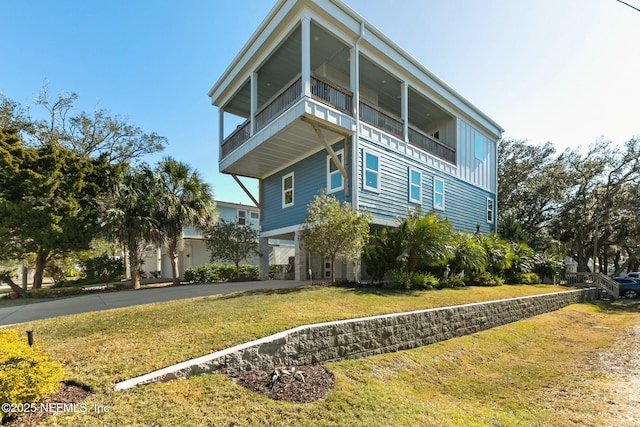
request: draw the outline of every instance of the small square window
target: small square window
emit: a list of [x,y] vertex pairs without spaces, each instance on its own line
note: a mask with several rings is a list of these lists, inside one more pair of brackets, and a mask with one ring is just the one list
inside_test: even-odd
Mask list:
[[444,180],[438,178],[434,178],[433,190],[434,192],[433,199],[434,209],[443,210],[445,209],[445,185]]
[[422,175],[420,171],[410,168],[409,171],[409,201],[415,203],[422,203]]
[[379,180],[379,157],[375,155],[365,152],[364,157],[364,179],[363,188],[368,190],[379,191],[380,187]]
[[282,177],[282,188],[283,196],[282,194],[283,207],[293,206],[294,202],[294,175],[295,174],[291,173],[286,175]]

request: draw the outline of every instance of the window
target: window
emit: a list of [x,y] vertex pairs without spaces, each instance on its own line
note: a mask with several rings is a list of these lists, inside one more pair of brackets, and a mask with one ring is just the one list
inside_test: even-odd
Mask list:
[[282,203],[283,208],[293,206],[294,202],[294,174],[293,172],[282,177]]
[[259,220],[259,212],[250,212],[250,218],[253,220]]
[[489,198],[487,198],[487,222],[489,223],[493,223],[494,221],[494,200]]
[[369,190],[376,191],[380,191],[379,174],[379,157],[375,155],[365,152],[364,155],[364,177],[363,188]]
[[434,177],[433,189],[434,193],[433,198],[434,209],[443,210],[445,209],[445,185],[444,180]]
[[480,160],[484,160],[484,138],[481,134],[476,134],[475,137],[475,155],[476,159]]
[[[330,156],[327,156],[327,193],[335,192],[344,189],[344,180],[342,175],[338,167],[331,158]],[[345,151],[341,150],[335,153],[340,163],[340,165],[344,166],[344,152]]]
[[409,169],[409,201],[415,203],[422,203],[422,175],[420,171],[410,168]]
[[243,210],[238,210],[237,215],[237,223],[240,225],[247,225],[247,211]]

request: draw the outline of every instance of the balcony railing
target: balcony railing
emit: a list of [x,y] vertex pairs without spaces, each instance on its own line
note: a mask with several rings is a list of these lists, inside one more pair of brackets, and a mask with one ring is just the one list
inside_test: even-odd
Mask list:
[[[396,117],[390,113],[384,111],[368,101],[360,100],[360,119],[364,122],[384,130],[400,139],[404,139],[404,128],[402,119]],[[409,143],[439,158],[455,164],[456,160],[456,151],[452,148],[432,137],[425,134],[412,126],[409,126]]]
[[224,141],[221,148],[222,158],[226,157],[229,154],[249,139],[250,135],[250,120],[246,120],[245,122],[238,126],[234,132],[228,137]]
[[328,81],[324,80],[318,76],[312,74],[311,79],[311,91],[313,98],[314,98],[339,110],[347,114],[352,115],[353,113],[353,95],[350,91]]
[[409,134],[408,132],[409,143],[422,149],[435,156],[454,164],[456,163],[456,150],[446,145],[434,138],[425,134],[411,126],[409,126]]
[[359,103],[360,113],[360,119],[369,124],[384,130],[397,137],[403,139],[403,124],[402,120],[388,113],[383,111],[372,103],[361,99]]
[[[257,131],[263,128],[302,97],[302,80],[299,74],[287,85],[269,100],[264,105],[255,115],[255,130]],[[348,90],[330,82],[316,75],[311,75],[311,93],[313,98],[338,110],[352,116],[353,108],[353,94]],[[361,99],[359,103],[360,120],[381,129],[400,139],[404,139],[404,125],[402,120],[390,113],[383,110],[370,101]],[[452,163],[456,163],[456,150],[425,134],[412,126],[409,126],[409,143],[433,155]],[[250,120],[246,120],[228,137],[224,141],[221,148],[222,159],[227,156],[250,138],[251,134]]]
[[256,130],[262,129],[265,126],[300,98],[302,94],[302,80],[300,74],[295,79],[269,100],[256,114]]

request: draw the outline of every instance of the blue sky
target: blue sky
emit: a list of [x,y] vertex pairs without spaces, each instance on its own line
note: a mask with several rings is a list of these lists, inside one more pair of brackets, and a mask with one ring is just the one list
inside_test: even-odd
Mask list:
[[[75,0],[0,0],[0,93],[26,106],[30,104],[47,80],[50,94],[75,92],[81,97],[76,105],[78,111],[91,111],[97,106],[124,117],[146,131],[166,135],[170,144],[162,154],[147,159],[151,164],[167,154],[196,168],[213,186],[216,200],[246,203],[250,201],[231,178],[217,173],[218,114],[206,94],[274,5],[276,0],[153,0],[117,0],[105,1]],[[456,90],[505,128],[505,135],[541,144],[551,140],[560,152],[567,147],[586,147],[602,135],[620,144],[640,132],[640,13],[615,0],[383,0],[346,0],[347,4]],[[626,0],[639,9],[640,0]]]

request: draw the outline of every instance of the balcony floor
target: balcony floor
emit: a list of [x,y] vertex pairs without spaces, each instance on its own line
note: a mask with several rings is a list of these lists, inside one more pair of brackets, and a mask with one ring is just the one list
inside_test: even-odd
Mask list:
[[302,99],[283,114],[278,117],[255,134],[239,147],[219,162],[219,168],[222,173],[234,174],[242,176],[263,179],[284,168],[301,160],[318,151],[325,149],[311,123],[317,123],[326,141],[330,144],[340,141],[346,136],[352,134],[355,126],[351,117],[309,99]]

